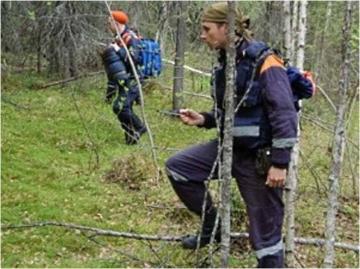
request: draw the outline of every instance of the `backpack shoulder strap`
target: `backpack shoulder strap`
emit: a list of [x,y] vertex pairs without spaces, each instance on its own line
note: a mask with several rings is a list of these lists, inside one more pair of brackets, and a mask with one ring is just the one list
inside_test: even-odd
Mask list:
[[251,59],[256,60],[261,57],[262,54],[271,49],[264,43],[262,42],[253,41],[255,42],[251,42],[249,46],[243,51],[243,57],[246,57]]
[[273,53],[269,46],[262,42],[253,42],[243,51],[244,57],[251,59],[252,74],[251,75],[250,80],[250,84],[252,84],[255,79],[256,75],[260,74],[260,69],[262,66],[267,57]]
[[264,43],[263,42],[259,42],[253,41],[255,42],[250,43],[248,47],[247,48],[243,50],[241,58],[244,59],[250,59],[251,74],[249,80],[248,78],[247,88],[244,93],[237,105],[235,109],[235,113],[237,112],[239,108],[243,105],[244,101],[247,99],[256,77],[259,73],[259,70],[267,56],[268,56],[273,53],[271,49]]

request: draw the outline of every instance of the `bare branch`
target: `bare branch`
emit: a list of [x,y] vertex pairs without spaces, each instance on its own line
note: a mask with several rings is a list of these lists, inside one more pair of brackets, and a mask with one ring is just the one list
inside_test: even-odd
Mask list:
[[76,76],[68,78],[63,80],[51,82],[47,84],[41,86],[37,89],[43,89],[54,86],[61,84],[63,84],[80,79],[81,78],[95,76],[99,74],[101,74],[105,72],[103,71],[95,71],[97,72],[92,72],[83,74]]
[[323,88],[318,85],[316,85],[316,88],[319,89],[319,90],[323,95],[330,105],[334,111],[334,112],[336,111],[336,107],[331,99]]
[[[119,237],[132,239],[143,240],[178,242],[182,240],[182,236],[169,235],[165,236],[151,235],[123,232],[86,226],[79,225],[71,223],[66,223],[50,221],[45,221],[36,223],[20,224],[16,225],[10,224],[6,225],[2,224],[1,227],[2,230],[20,229],[53,226],[83,231],[94,232],[93,238],[95,236],[102,236]],[[323,246],[325,242],[325,239],[314,238],[310,238],[296,237],[295,242],[299,244],[308,245]],[[335,242],[335,247],[348,250],[351,250],[358,253],[360,250],[360,245],[355,245],[347,243]],[[248,238],[249,234],[245,232],[239,232],[235,233],[231,233],[231,238],[235,239],[238,238]]]

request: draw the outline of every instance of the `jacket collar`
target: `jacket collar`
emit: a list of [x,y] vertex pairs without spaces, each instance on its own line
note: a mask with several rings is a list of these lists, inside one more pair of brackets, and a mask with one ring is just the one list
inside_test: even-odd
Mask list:
[[[243,58],[245,50],[251,44],[243,38],[241,38],[235,43],[236,55],[236,62],[237,62]],[[224,49],[219,49],[218,52],[218,60],[220,64],[226,64],[226,50]]]

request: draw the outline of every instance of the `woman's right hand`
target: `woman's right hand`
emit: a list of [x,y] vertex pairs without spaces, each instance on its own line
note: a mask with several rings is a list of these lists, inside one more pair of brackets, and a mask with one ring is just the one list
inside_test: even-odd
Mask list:
[[188,125],[193,126],[203,125],[205,121],[205,119],[203,115],[197,112],[190,109],[179,109],[180,117],[183,123]]

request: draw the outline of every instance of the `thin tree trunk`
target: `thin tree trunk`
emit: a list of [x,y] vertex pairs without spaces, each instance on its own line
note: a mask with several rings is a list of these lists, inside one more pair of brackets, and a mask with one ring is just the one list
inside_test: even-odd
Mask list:
[[[285,248],[286,254],[285,259],[285,263],[287,267],[295,267],[295,261],[294,257],[295,245],[294,241],[295,235],[295,206],[297,183],[298,170],[299,154],[300,154],[299,141],[295,144],[291,156],[291,162],[289,168],[288,176],[286,184],[285,201],[285,213],[286,233]],[[297,63],[297,67],[303,70],[304,54],[305,41],[306,31],[306,11],[307,1],[300,1],[300,16],[298,36]],[[300,137],[300,129],[298,123],[298,137]],[[298,117],[300,120],[300,113],[298,113]]]
[[289,0],[285,0],[283,3],[284,13],[284,43],[285,57],[288,62],[291,58],[291,5]]
[[345,143],[345,122],[346,98],[349,82],[349,71],[350,55],[351,51],[350,47],[351,30],[350,32],[351,24],[351,19],[352,5],[351,1],[346,1],[345,6],[346,10],[344,20],[342,46],[342,60],[341,77],[339,83],[339,102],[337,107],[335,132],[332,150],[332,163],[329,180],[328,208],[327,212],[325,238],[326,239],[325,246],[325,256],[323,264],[323,267],[328,268],[332,268],[334,264],[335,253],[334,246],[336,235],[336,216],[338,207],[338,203],[337,199],[339,190],[339,181],[341,174],[341,168]]
[[296,0],[293,2],[292,13],[292,22],[291,26],[292,30],[292,43],[291,48],[292,54],[291,63],[295,63],[295,58],[296,44],[298,33],[298,10],[299,2],[300,1]]
[[301,2],[300,0],[299,21],[299,29],[298,44],[297,55],[296,66],[301,70],[303,70],[304,60],[305,39],[306,35],[307,12],[307,0],[302,0]]
[[231,182],[232,176],[231,172],[232,168],[233,140],[232,129],[233,131],[234,112],[234,108],[235,70],[235,33],[235,2],[231,1],[228,1],[228,5],[229,11],[228,15],[229,31],[228,33],[229,37],[229,45],[227,49],[226,81],[225,104],[224,140],[223,142],[222,163],[222,179],[223,181],[221,191],[221,220],[222,218],[221,232],[222,236],[221,241],[221,267],[226,268],[228,266],[230,251],[230,239],[231,225],[230,221],[231,209]]
[[181,1],[177,3],[178,7],[177,29],[176,44],[176,51],[175,62],[174,73],[173,96],[173,110],[181,108],[183,103],[182,90],[183,92],[184,70],[184,58],[186,34],[185,18],[186,2]]

